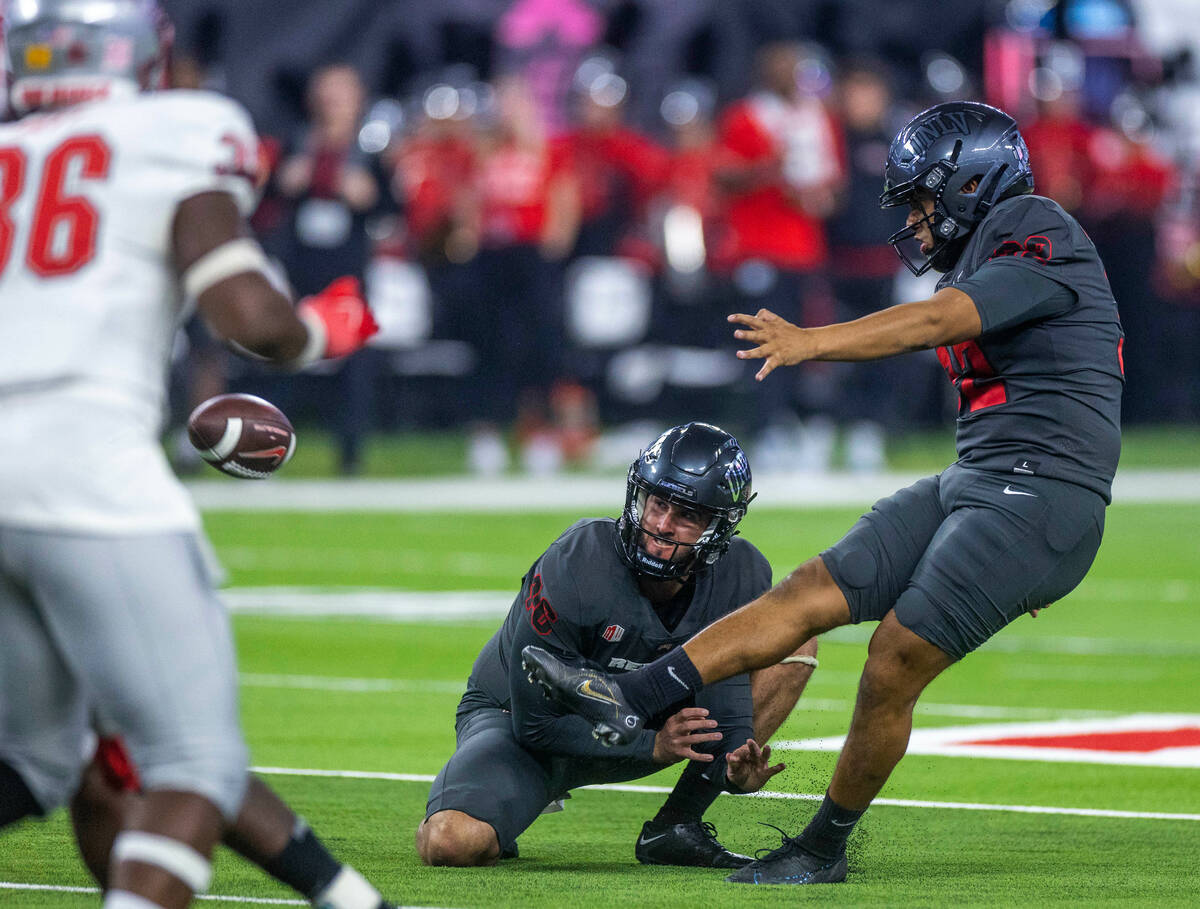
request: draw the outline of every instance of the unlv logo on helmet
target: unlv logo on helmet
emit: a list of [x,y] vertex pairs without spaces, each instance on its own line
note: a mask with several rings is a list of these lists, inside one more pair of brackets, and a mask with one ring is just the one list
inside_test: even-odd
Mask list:
[[906,149],[914,156],[919,155],[935,141],[943,136],[956,134],[971,135],[973,125],[978,126],[984,122],[984,118],[979,112],[959,110],[939,113],[916,125],[905,144]]

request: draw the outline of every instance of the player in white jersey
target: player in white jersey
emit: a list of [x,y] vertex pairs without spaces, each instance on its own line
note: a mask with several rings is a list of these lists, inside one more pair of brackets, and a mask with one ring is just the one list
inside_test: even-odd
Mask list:
[[[247,788],[247,755],[237,717],[235,662],[228,621],[204,566],[197,512],[166,463],[158,442],[169,353],[179,323],[194,304],[217,334],[254,356],[291,368],[356,351],[376,328],[356,287],[343,284],[294,306],[265,277],[265,257],[244,226],[256,199],[257,139],[246,113],[232,101],[204,92],[143,93],[161,83],[170,27],[154,0],[13,0],[2,14],[11,78],[7,96],[16,122],[0,125],[0,824],[63,805],[79,784],[83,735],[93,712],[129,744],[145,794],[132,805],[111,847],[106,908],[182,907],[209,883],[212,846],[236,823]],[[277,798],[260,822],[287,869],[333,860]],[[310,898],[336,909],[377,909],[382,898],[355,870],[336,863]]]

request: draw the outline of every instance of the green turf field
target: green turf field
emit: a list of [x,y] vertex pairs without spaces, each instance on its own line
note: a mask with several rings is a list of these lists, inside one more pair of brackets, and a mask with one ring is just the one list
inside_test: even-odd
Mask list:
[[[399,903],[429,906],[598,907],[784,904],[804,900],[860,905],[1200,904],[1200,821],[886,806],[872,807],[851,841],[851,875],[846,885],[814,888],[756,888],[723,884],[721,872],[645,868],[633,862],[633,838],[664,797],[656,792],[580,791],[562,813],[540,819],[521,839],[522,858],[487,870],[424,869],[417,862],[412,842],[429,783],[452,748],[453,707],[474,655],[499,621],[437,622],[237,615],[235,622],[243,679],[243,717],[257,767],[417,776],[417,780],[269,774],[268,778],[314,825],[337,852],[357,865]],[[1079,591],[1035,619],[1024,619],[931,686],[918,708],[917,727],[1144,712],[1200,714],[1200,510],[1193,506],[1116,506],[1109,510],[1106,538],[1097,563]],[[234,586],[512,591],[529,562],[577,515],[369,515],[213,513],[205,521]],[[904,760],[882,794],[890,799],[1200,815],[1200,770],[912,755]],[[847,629],[822,643],[821,666],[779,739],[843,734],[865,652],[866,629]],[[87,888],[61,815],[0,834],[0,882]],[[838,536],[860,510],[752,510],[743,527],[781,573]],[[796,833],[816,806],[813,801],[722,797],[709,813],[727,846],[744,851],[778,844],[777,833],[756,823],[765,820]],[[211,894],[286,900],[294,896],[230,853],[221,853]],[[794,751],[784,756],[790,767],[770,787],[779,792],[820,794],[835,760],[830,752]],[[0,889],[0,906],[95,906],[95,895]],[[677,771],[668,770],[642,784],[669,787]]]

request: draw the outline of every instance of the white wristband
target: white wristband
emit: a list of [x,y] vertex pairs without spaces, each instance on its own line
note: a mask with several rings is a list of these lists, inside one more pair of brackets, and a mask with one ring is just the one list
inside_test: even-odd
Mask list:
[[300,370],[323,357],[327,346],[327,331],[324,321],[314,312],[302,307],[297,312],[298,317],[305,325],[308,331],[308,339],[303,349],[299,355],[289,362],[288,367],[294,370]]
[[790,663],[807,665],[815,669],[820,665],[816,657],[804,655],[793,655],[785,658],[780,661],[781,665]]
[[180,880],[195,894],[205,891],[211,879],[212,869],[209,861],[189,845],[178,840],[161,835],[135,830],[125,830],[116,837],[111,850],[111,862],[115,865],[125,861],[133,861],[154,865]]
[[225,242],[206,253],[193,263],[182,276],[181,281],[186,299],[193,300],[212,286],[230,277],[247,272],[269,273],[270,267],[264,252],[255,240],[245,237]]

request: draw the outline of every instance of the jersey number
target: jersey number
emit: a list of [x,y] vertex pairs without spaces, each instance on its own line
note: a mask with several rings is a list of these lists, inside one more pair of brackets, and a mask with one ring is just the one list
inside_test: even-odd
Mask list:
[[[89,262],[95,254],[99,214],[89,200],[79,195],[69,195],[64,192],[67,176],[74,171],[82,179],[100,180],[107,177],[111,158],[110,148],[99,135],[87,135],[69,138],[56,147],[47,157],[33,212],[32,227],[25,263],[41,277],[54,277],[70,274]],[[12,250],[15,229],[9,210],[23,190],[27,157],[19,147],[0,148],[0,274],[6,269]]]
[[996,380],[996,372],[984,355],[982,350],[975,341],[967,341],[956,345],[937,349],[938,358],[960,395],[959,416],[1007,402],[1007,393],[1004,381]]
[[557,614],[546,598],[542,596],[543,582],[540,573],[536,573],[531,582],[529,591],[524,601],[524,607],[529,616],[531,625],[537,634],[544,636],[549,634],[558,618]]

